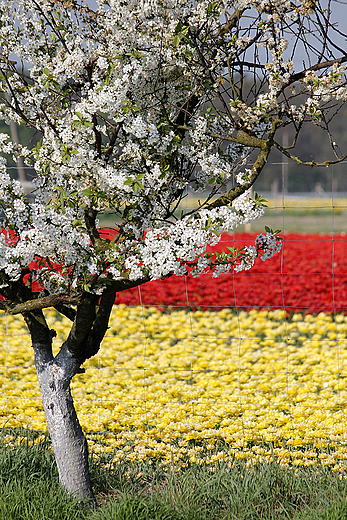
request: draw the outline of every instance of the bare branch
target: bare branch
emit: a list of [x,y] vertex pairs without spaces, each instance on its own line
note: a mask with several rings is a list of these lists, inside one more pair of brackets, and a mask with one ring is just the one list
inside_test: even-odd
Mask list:
[[324,167],[328,167],[330,165],[339,163],[343,161],[347,158],[347,154],[335,160],[329,160],[321,162],[311,161],[304,161],[288,152],[288,148],[293,148],[291,147],[284,147],[279,144],[280,143],[274,142],[273,144],[275,148],[276,148],[282,153],[286,156],[294,161],[299,164],[310,166]]
[[254,183],[259,176],[265,165],[273,145],[273,136],[275,132],[273,131],[272,135],[266,140],[264,140],[264,143],[252,168],[252,173],[249,182],[239,186],[234,187],[225,194],[224,194],[219,197],[214,201],[207,205],[207,209],[213,209],[213,208],[231,205],[234,200],[251,188]]
[[85,359],[84,353],[86,348],[87,341],[94,322],[96,311],[96,307],[98,296],[90,293],[83,293],[80,298],[78,303],[76,315],[68,337],[65,343],[68,350],[75,357],[79,359]]
[[58,305],[54,305],[54,308],[61,314],[67,317],[70,321],[74,321],[76,315],[76,311],[72,308],[67,305],[61,304],[56,304]]
[[6,304],[6,302],[1,302],[1,307],[7,312],[12,315],[28,312],[31,312],[45,308],[58,306],[61,304],[77,304],[80,298],[81,294],[57,294],[35,299],[21,303],[13,304]]

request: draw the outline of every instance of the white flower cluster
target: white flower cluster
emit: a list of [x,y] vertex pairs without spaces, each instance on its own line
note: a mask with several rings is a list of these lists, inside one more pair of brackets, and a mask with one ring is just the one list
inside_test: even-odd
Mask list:
[[243,172],[238,173],[236,176],[236,180],[238,184],[243,185],[247,184],[251,179],[252,171],[249,169],[245,169],[245,171]]
[[260,258],[264,261],[272,257],[276,253],[280,252],[282,246],[282,242],[280,238],[272,233],[268,232],[265,234],[261,234],[257,236],[255,242],[255,246],[250,245],[250,246],[244,248],[243,255],[241,259],[234,267],[234,272],[239,272],[243,270],[249,270],[254,264],[255,260],[259,255],[261,251]]
[[281,240],[280,240],[270,232],[265,233],[267,234],[261,234],[257,236],[255,243],[257,248],[263,251],[263,253],[260,258],[264,261],[272,257],[276,253],[280,252],[282,244]]
[[[192,268],[191,273],[195,276],[202,274],[210,265],[208,260],[204,257],[207,246],[214,246],[220,241],[220,231],[230,231],[239,225],[243,224],[260,217],[264,210],[255,206],[254,202],[249,198],[248,194],[244,194],[233,203],[236,209],[225,206],[209,210],[200,210],[199,214],[194,217],[186,217],[172,225],[153,230],[147,232],[143,244],[135,246],[139,254],[129,255],[126,264],[130,279],[140,279],[144,272],[149,272],[151,279],[156,279],[164,277],[171,273],[178,275],[186,274],[188,265],[193,263],[197,258],[197,265]],[[250,251],[246,250],[244,261],[239,265],[238,270],[245,269],[246,265],[250,265]],[[230,266],[220,266],[214,271],[213,276],[217,276],[230,270]]]
[[242,223],[248,223],[263,216],[264,212],[264,208],[256,205],[247,192],[241,195],[233,202],[233,206],[242,216]]
[[255,259],[257,256],[257,251],[256,247],[252,246],[246,246],[244,249],[244,255],[240,262],[236,265],[234,267],[234,272],[240,272],[244,270],[249,270],[254,265]]

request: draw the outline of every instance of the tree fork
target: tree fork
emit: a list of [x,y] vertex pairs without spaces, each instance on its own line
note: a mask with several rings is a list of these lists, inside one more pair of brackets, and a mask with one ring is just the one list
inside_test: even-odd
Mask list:
[[22,313],[30,332],[35,358],[35,363],[39,386],[49,432],[51,438],[61,484],[67,492],[80,500],[87,499],[92,506],[95,502],[92,487],[88,462],[88,445],[77,417],[70,389],[70,383],[73,376],[79,371],[80,361],[69,352],[65,342],[55,358],[52,351],[52,339],[55,335],[54,331],[50,330],[42,312],[37,310],[31,313]]
[[54,358],[47,354],[52,345],[33,343],[38,381],[47,423],[52,443],[60,480],[62,486],[67,493],[80,500],[86,500],[93,505],[96,501],[93,494],[88,462],[88,445],[77,417],[70,389],[70,383],[72,378],[78,371],[80,363],[77,359],[73,357],[64,344],[58,355]]

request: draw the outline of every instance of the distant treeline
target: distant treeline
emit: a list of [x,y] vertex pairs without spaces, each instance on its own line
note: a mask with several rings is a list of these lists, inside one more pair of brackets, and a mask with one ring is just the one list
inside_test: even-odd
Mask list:
[[[327,167],[313,167],[300,164],[288,159],[275,150],[271,153],[269,161],[255,185],[256,191],[273,191],[306,192],[314,191],[319,192],[347,192],[347,159],[338,164]],[[343,106],[336,114],[329,125],[330,135],[320,127],[311,125],[303,128],[298,141],[291,153],[305,161],[321,162],[335,159],[331,143],[336,143],[336,150],[339,156],[347,154],[347,106]],[[282,136],[282,145],[287,146],[291,144],[293,136],[284,128]]]

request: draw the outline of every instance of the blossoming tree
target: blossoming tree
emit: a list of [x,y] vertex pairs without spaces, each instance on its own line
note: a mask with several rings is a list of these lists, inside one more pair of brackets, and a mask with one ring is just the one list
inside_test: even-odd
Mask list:
[[[36,144],[24,146],[11,142],[6,134],[0,135],[0,202],[3,214],[0,242],[0,280],[1,308],[10,314],[22,313],[30,331],[41,394],[62,485],[78,498],[92,497],[87,444],[74,410],[69,384],[85,360],[98,353],[117,292],[166,276],[210,273],[214,275],[251,268],[256,256],[266,259],[280,248],[280,240],[269,228],[252,245],[241,250],[229,249],[223,254],[207,253],[207,246],[216,245],[221,233],[263,215],[263,200],[257,195],[252,199],[248,193],[264,166],[273,147],[302,163],[292,152],[303,124],[318,124],[329,133],[330,116],[347,97],[343,64],[347,56],[334,41],[335,28],[330,21],[330,7],[324,10],[318,1],[248,0],[150,0],[100,0],[94,9],[84,0],[0,0],[0,114],[3,121],[27,125],[37,132]],[[34,200],[27,199],[18,180],[11,178],[6,167],[5,155],[20,158],[35,170]],[[71,320],[71,329],[57,356],[52,353],[53,330],[49,329],[42,310],[51,306]],[[98,215],[106,212],[115,217],[117,232],[114,239],[105,238],[98,224]],[[208,195],[186,212],[178,207],[188,190],[208,190]],[[285,126],[293,126],[295,137],[290,146],[280,146],[277,132]],[[331,139],[333,155],[331,163],[343,159],[335,140]],[[298,69],[293,56],[297,51],[303,56]]]

